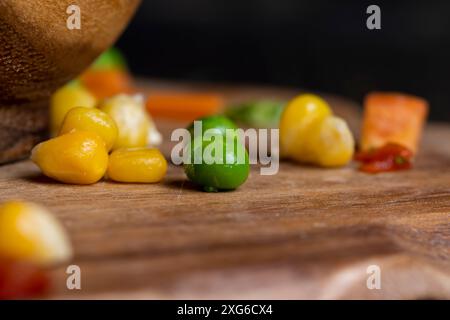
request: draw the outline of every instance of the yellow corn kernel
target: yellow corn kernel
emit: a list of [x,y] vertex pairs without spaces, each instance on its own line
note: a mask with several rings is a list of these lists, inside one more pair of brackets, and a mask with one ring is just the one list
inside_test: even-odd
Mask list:
[[16,260],[23,260],[42,265],[50,265],[64,262],[70,260],[72,256],[72,249],[67,235],[65,231],[58,221],[45,209],[35,204],[24,202],[12,201],[3,204],[0,208],[0,256]]
[[151,123],[147,114],[143,103],[139,97],[122,94],[105,100],[99,107],[103,111],[107,113],[116,122],[119,132],[115,143],[112,149],[125,148],[145,147],[147,146]]
[[104,141],[107,151],[111,150],[117,138],[118,132],[117,126],[111,117],[102,111],[95,108],[76,107],[70,110],[67,114],[61,127],[60,134],[61,135],[75,131],[89,131],[97,133]]
[[62,123],[66,115],[72,108],[77,107],[82,107],[93,108],[96,106],[97,102],[96,98],[88,91],[80,85],[69,84],[63,87],[56,91],[52,96],[50,106],[50,128],[52,136],[56,136],[60,129]]
[[299,139],[299,137],[305,137],[307,134],[307,130],[312,123],[320,120],[332,114],[331,108],[329,106],[326,101],[315,95],[309,94],[303,94],[293,99],[285,108],[282,115],[280,123],[280,151],[283,156],[287,156],[292,153],[305,152],[303,152],[305,139]]
[[61,182],[75,184],[92,184],[100,180],[104,175],[107,169],[108,163],[108,154],[103,140],[96,133],[84,131],[76,131],[51,139],[36,146],[32,152],[32,161],[37,164],[45,175]]
[[354,139],[345,121],[332,115],[332,110],[324,100],[314,95],[307,94],[297,97],[288,104],[283,112],[280,123],[280,147],[282,155],[299,162],[316,164],[325,167],[343,166],[351,160],[354,152]]
[[135,183],[153,183],[161,181],[164,177],[167,171],[167,161],[158,149],[137,148],[133,149],[119,149],[113,152],[110,156],[107,174],[110,179],[118,182]]
[[313,125],[308,132],[307,149],[310,153],[314,155],[314,163],[324,167],[333,167],[344,166],[352,160],[354,152],[355,144],[353,136],[347,124],[343,119],[333,116],[329,116]]

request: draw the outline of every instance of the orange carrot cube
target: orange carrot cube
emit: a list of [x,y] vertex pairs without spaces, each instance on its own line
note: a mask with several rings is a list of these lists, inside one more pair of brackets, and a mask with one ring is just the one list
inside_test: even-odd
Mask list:
[[180,120],[192,121],[200,117],[213,115],[218,113],[223,109],[224,101],[220,95],[212,93],[193,93],[167,92],[165,93],[155,93],[150,95],[146,103],[146,106],[151,115],[155,117],[168,118]]
[[365,100],[365,107],[360,148],[364,151],[382,147],[389,143],[395,143],[401,145],[410,149],[413,153],[417,153],[419,143],[423,128],[428,112],[428,104],[426,100],[414,96],[396,93],[384,93],[376,92],[368,95]]

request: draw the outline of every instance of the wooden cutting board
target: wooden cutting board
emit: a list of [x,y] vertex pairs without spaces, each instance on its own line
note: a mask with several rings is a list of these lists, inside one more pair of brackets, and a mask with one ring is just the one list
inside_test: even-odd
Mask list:
[[[253,168],[246,184],[234,192],[212,194],[200,192],[186,180],[182,168],[170,166],[167,177],[162,184],[142,185],[101,182],[92,186],[73,186],[56,183],[42,176],[32,163],[25,161],[0,167],[0,201],[17,198],[43,203],[67,226],[77,255],[72,263],[80,266],[82,274],[82,290],[69,291],[66,287],[66,265],[52,270],[53,286],[49,298],[256,298],[260,299],[339,298],[450,298],[450,126],[442,124],[429,124],[425,131],[421,152],[414,169],[410,171],[372,175],[357,172],[355,164],[339,169],[322,169],[282,162],[277,176],[261,176],[257,167]],[[230,103],[255,98],[288,98],[298,94],[297,90],[245,87],[200,86],[201,90],[212,90],[222,93]],[[359,114],[355,104],[336,97],[325,96],[337,113],[347,118],[356,133],[359,125]],[[366,283],[368,278],[367,267],[378,265],[381,271],[381,290],[368,290]],[[200,87],[150,82],[144,87],[150,91],[165,89],[192,90]],[[167,142],[172,129],[186,124],[157,120]],[[169,156],[170,142],[163,146],[164,153]]]

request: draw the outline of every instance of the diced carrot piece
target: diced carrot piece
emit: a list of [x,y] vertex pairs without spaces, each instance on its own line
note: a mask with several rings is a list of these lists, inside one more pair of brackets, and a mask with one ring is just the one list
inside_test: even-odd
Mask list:
[[110,97],[122,93],[130,93],[133,91],[132,86],[132,82],[131,78],[127,72],[123,70],[119,69],[106,69],[102,70],[89,70],[84,73],[80,76],[80,80],[83,85],[94,95],[99,99]]
[[152,116],[166,118],[181,120],[192,121],[200,117],[216,114],[222,110],[224,103],[223,99],[220,95],[203,93],[159,93],[150,95],[146,103],[147,109]]
[[384,93],[376,92],[368,95],[365,100],[365,107],[362,131],[362,135],[360,147],[364,151],[382,147],[389,143],[395,143],[406,147],[411,150],[414,154],[417,153],[419,141],[428,112],[428,104],[426,100],[414,96],[396,93]]

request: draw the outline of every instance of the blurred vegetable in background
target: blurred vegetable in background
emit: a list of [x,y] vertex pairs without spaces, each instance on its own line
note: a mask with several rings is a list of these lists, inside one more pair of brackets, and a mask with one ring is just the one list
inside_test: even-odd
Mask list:
[[125,59],[119,50],[115,48],[111,48],[105,52],[79,77],[79,81],[93,94],[99,99],[103,99],[115,95],[122,93],[133,93],[133,87],[132,78],[128,71],[126,64]]
[[146,105],[147,109],[153,116],[157,117],[188,121],[192,121],[200,117],[213,115],[218,113],[223,109],[224,103],[223,99],[220,95],[212,93],[192,93],[170,92],[164,93],[156,93],[149,95]]
[[355,160],[361,162],[360,171],[371,173],[376,173],[412,169],[413,159],[418,150],[419,144],[429,108],[427,101],[421,98],[405,94],[388,92],[376,92],[367,95],[364,105],[364,116],[362,126],[362,133],[360,143],[360,151],[355,155]]
[[362,135],[360,145],[362,151],[367,151],[376,148],[380,148],[389,143],[394,143],[406,147],[414,153],[417,152],[422,132],[427,116],[429,107],[427,101],[418,97],[397,93],[390,93],[376,92],[368,95],[365,100],[364,107],[364,116],[362,128]]
[[96,59],[96,61],[90,66],[89,70],[110,70],[112,69],[126,71],[128,70],[128,68],[125,57],[123,55],[120,50],[114,47],[112,47],[106,51]]
[[302,163],[308,163],[318,165],[324,167],[332,167],[343,166],[349,163],[352,159],[354,151],[354,140],[353,136],[344,120],[333,115],[332,111],[328,103],[318,96],[310,94],[303,94],[291,100],[285,108],[282,115],[280,123],[280,149],[282,156]]
[[261,100],[259,101],[251,101],[235,106],[230,107],[225,111],[225,115],[234,121],[246,127],[261,128],[277,128],[280,120],[283,109],[286,103],[281,101],[267,100]]

